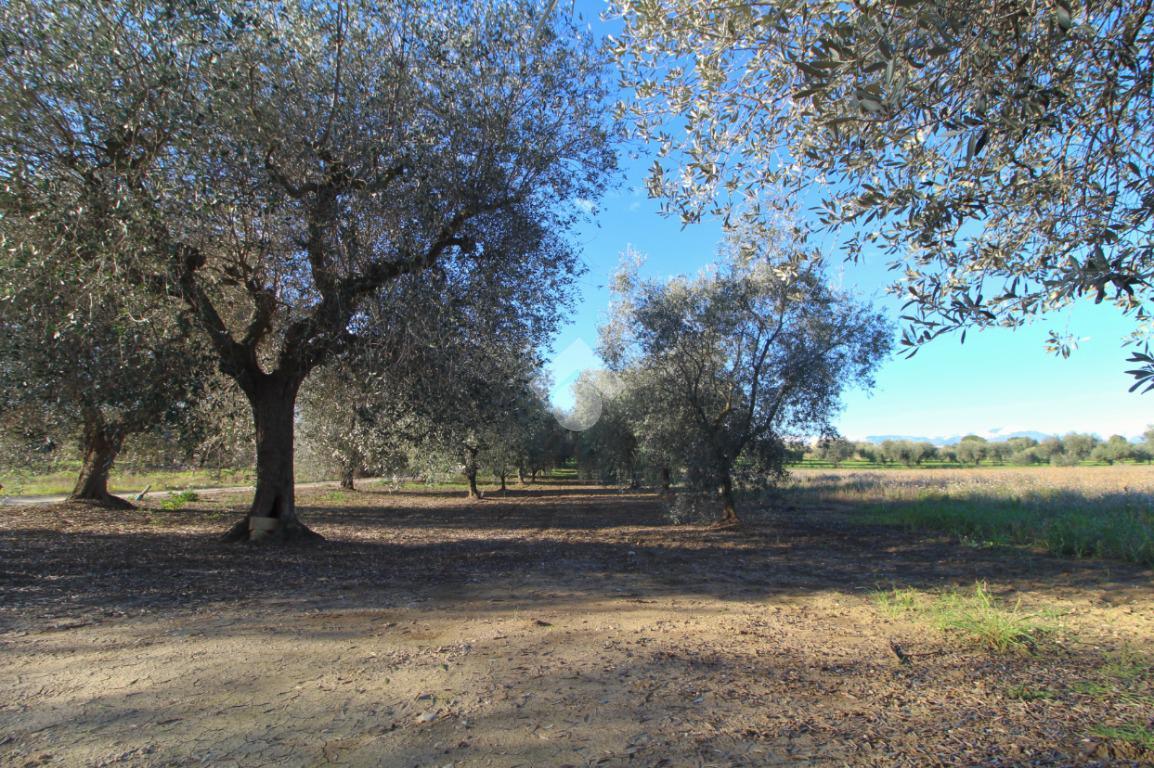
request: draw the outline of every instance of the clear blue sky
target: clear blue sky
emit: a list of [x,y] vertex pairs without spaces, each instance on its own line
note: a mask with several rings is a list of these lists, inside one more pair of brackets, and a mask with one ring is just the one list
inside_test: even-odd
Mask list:
[[[973,432],[981,434],[1027,430],[1055,433],[1076,431],[1137,436],[1154,420],[1154,393],[1144,396],[1127,392],[1132,379],[1124,373],[1128,351],[1122,344],[1133,323],[1117,309],[1085,300],[1066,312],[1041,318],[1032,325],[1017,330],[993,329],[969,334],[962,345],[957,337],[943,337],[926,346],[911,360],[896,356],[881,367],[873,392],[849,391],[836,425],[844,435],[856,439],[885,434],[945,437]],[[682,227],[679,221],[660,216],[657,202],[647,198],[643,179],[652,159],[642,147],[639,157],[622,156],[621,185],[600,201],[590,223],[576,230],[575,243],[590,271],[581,279],[578,309],[554,342],[551,366],[554,402],[567,406],[569,384],[581,369],[602,365],[595,355],[598,326],[604,321],[609,301],[609,280],[627,247],[647,255],[646,274],[657,277],[695,273],[713,260],[723,235],[716,221]],[[875,263],[831,265],[831,275],[843,288],[872,299],[897,323],[898,303],[883,293],[890,276],[880,259]],[[1079,349],[1066,361],[1045,351],[1044,343],[1049,329],[1072,332],[1081,339]],[[595,18],[599,3],[579,2],[576,7],[600,34],[608,29]]]

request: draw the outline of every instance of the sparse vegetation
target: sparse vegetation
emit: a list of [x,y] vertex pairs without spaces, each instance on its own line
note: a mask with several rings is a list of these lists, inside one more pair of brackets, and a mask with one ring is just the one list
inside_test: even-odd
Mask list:
[[199,494],[193,491],[182,491],[177,493],[172,494],[161,502],[161,508],[167,511],[178,511],[184,508],[187,504],[200,500]]
[[908,588],[879,593],[875,599],[884,612],[892,617],[906,616],[929,622],[943,631],[960,636],[970,643],[997,653],[1035,650],[1039,639],[1054,628],[1038,614],[1024,611],[1019,602],[1008,605],[994,596],[986,583],[978,582],[970,590],[952,589],[940,592],[925,592]]
[[970,543],[1038,547],[1057,555],[1077,557],[1108,557],[1147,565],[1154,564],[1154,478],[1148,470],[1133,465],[1095,468],[1020,469],[889,472],[796,472],[789,493],[809,503],[850,503],[871,522],[945,532]]
[[1024,685],[1013,685],[1007,688],[1007,696],[1012,699],[1020,701],[1029,701],[1052,700],[1057,697],[1057,693],[1051,689],[1045,688],[1035,688]]
[[[247,486],[253,484],[254,476],[251,469],[190,469],[186,470],[142,470],[114,471],[110,478],[109,490],[119,493],[137,493],[149,487],[152,492],[216,487]],[[75,471],[69,465],[59,471],[7,475],[0,477],[5,495],[20,496],[54,495],[67,494],[75,484]],[[306,475],[303,480],[307,482],[315,478]]]
[[1116,726],[1097,726],[1092,729],[1093,733],[1104,738],[1125,742],[1145,750],[1154,751],[1154,728],[1142,723],[1128,723]]

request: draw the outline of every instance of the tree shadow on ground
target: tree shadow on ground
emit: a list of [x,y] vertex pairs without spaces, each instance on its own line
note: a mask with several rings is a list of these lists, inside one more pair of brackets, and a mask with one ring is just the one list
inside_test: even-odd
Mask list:
[[966,546],[949,537],[921,534],[894,527],[860,524],[844,513],[817,510],[775,509],[749,515],[750,523],[738,529],[670,525],[654,495],[588,493],[583,490],[483,503],[397,496],[385,504],[365,494],[355,507],[302,506],[305,521],[328,538],[322,545],[307,547],[222,544],[218,539],[232,515],[206,507],[164,513],[157,510],[116,512],[56,507],[7,512],[0,519],[0,627],[31,617],[56,618],[91,613],[117,615],[176,607],[192,609],[247,600],[338,601],[345,605],[372,605],[383,590],[455,589],[460,586],[526,579],[553,586],[569,600],[626,594],[642,599],[677,594],[743,600],[783,598],[821,592],[863,593],[894,587],[926,588],[991,579],[1014,589],[1091,589],[1110,602],[1152,593],[1150,570],[1121,563],[1053,557],[1020,548]]

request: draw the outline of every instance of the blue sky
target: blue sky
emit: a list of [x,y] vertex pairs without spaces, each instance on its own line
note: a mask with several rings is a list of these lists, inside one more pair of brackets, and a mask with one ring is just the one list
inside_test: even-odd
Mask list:
[[[1154,420],[1154,393],[1144,396],[1127,392],[1133,380],[1124,373],[1128,352],[1122,343],[1134,325],[1116,309],[1086,300],[1063,312],[1044,317],[1018,330],[994,329],[969,333],[963,345],[957,336],[936,339],[910,360],[895,356],[880,367],[872,392],[848,391],[836,425],[843,435],[856,439],[885,434],[945,437],[973,432],[987,435],[1023,430],[1059,433],[1074,431],[1137,436]],[[599,202],[590,222],[576,230],[574,241],[589,270],[580,283],[578,308],[554,343],[550,366],[555,404],[571,405],[570,385],[581,369],[602,366],[595,354],[598,327],[605,319],[609,301],[609,280],[628,247],[648,257],[643,273],[655,277],[695,273],[713,260],[723,234],[717,221],[682,227],[679,221],[661,216],[657,202],[647,198],[643,179],[654,158],[641,146],[632,158],[623,151],[621,183]],[[831,264],[830,274],[840,287],[875,301],[898,325],[899,303],[884,293],[891,276],[880,257],[875,263]],[[1079,347],[1068,360],[1046,352],[1044,343],[1050,329],[1072,333],[1080,339]],[[573,5],[597,35],[614,31],[597,17],[602,2],[581,0]]]
[[[1128,351],[1121,344],[1133,325],[1114,308],[1087,300],[1060,314],[1049,315],[1017,331],[994,329],[969,333],[963,345],[956,336],[934,340],[910,360],[895,356],[881,366],[873,392],[847,391],[836,425],[844,435],[856,439],[885,434],[945,437],[973,432],[986,435],[1022,430],[1061,433],[1075,431],[1138,436],[1154,419],[1154,395],[1128,394],[1131,379],[1124,372]],[[713,260],[723,234],[716,221],[687,226],[659,214],[657,202],[647,198],[642,181],[651,158],[643,157],[625,163],[621,184],[599,203],[591,221],[575,230],[574,241],[589,270],[580,280],[577,309],[554,343],[550,368],[555,403],[569,405],[569,386],[581,369],[602,366],[595,353],[598,327],[605,319],[610,297],[609,280],[627,247],[646,255],[645,274],[656,277],[695,273]],[[899,304],[883,292],[891,276],[880,259],[875,263],[831,264],[830,275],[842,288],[872,299],[897,323]],[[1044,343],[1049,329],[1075,333],[1081,340],[1079,348],[1066,360],[1046,352]]]

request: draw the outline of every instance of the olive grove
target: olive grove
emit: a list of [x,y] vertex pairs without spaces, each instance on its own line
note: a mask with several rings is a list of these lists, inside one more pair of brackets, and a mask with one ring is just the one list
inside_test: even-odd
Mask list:
[[[346,0],[337,3],[260,0],[206,3],[65,1],[49,4],[19,0],[7,4],[0,29],[4,60],[0,73],[0,169],[9,190],[3,199],[6,216],[61,209],[59,241],[68,242],[96,216],[97,226],[125,246],[102,254],[128,283],[177,300],[181,316],[197,327],[220,368],[244,393],[251,407],[256,437],[257,490],[248,515],[229,532],[232,539],[247,539],[250,517],[275,518],[281,539],[313,537],[295,512],[293,485],[294,408],[301,385],[312,370],[356,343],[372,321],[366,306],[404,276],[426,274],[449,262],[464,270],[488,261],[514,269],[518,253],[489,247],[512,222],[529,220],[563,233],[573,218],[572,200],[596,198],[614,161],[606,131],[598,64],[589,41],[533,4],[516,0],[438,6]],[[43,249],[53,258],[69,260],[75,251],[32,240],[11,246]]]

